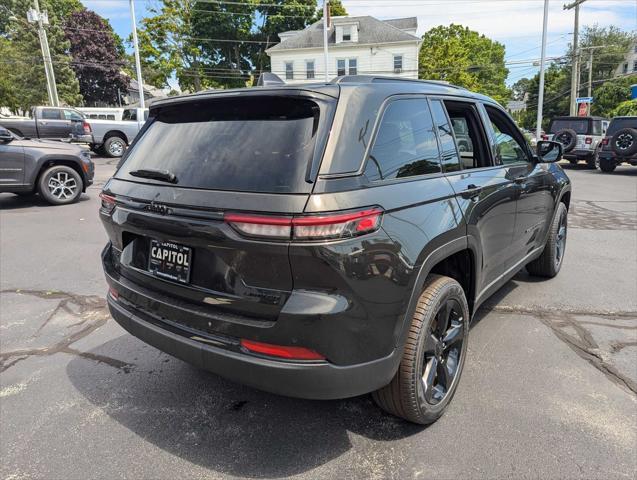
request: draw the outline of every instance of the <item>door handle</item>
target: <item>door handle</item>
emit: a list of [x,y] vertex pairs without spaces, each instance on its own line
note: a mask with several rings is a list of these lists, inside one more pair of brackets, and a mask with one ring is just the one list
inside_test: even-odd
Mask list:
[[514,178],[514,183],[519,184],[523,184],[527,179],[527,177],[525,176],[522,176]]
[[474,184],[469,184],[465,190],[461,192],[461,196],[466,199],[472,199],[476,197],[481,193],[483,187],[477,186]]

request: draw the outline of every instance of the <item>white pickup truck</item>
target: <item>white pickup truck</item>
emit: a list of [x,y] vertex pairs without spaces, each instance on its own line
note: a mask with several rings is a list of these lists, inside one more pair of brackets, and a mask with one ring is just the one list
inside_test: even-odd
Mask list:
[[148,117],[148,109],[136,108],[125,108],[122,113],[122,121],[87,119],[91,127],[93,135],[93,143],[90,148],[97,153],[106,155],[113,158],[122,156],[128,146],[133,140],[144,124]]

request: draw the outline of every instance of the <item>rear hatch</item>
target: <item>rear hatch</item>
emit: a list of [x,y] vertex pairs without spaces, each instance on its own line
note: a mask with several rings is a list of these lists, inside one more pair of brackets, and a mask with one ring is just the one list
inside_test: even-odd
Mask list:
[[[331,123],[336,99],[326,95],[298,90],[282,90],[276,93],[268,92],[214,95],[200,100],[165,104],[152,110],[148,125],[132,147],[120,168],[104,189],[104,194],[112,196],[113,208],[103,202],[101,215],[113,246],[114,266],[123,277],[158,299],[173,298],[168,304],[181,306],[189,315],[163,311],[168,317],[197,328],[207,325],[217,332],[220,327],[204,320],[209,318],[248,323],[275,321],[293,286],[288,250],[289,238],[257,239],[238,231],[227,219],[230,215],[276,214],[283,217],[302,213],[312,189]],[[148,309],[162,313],[160,302],[149,302]]]

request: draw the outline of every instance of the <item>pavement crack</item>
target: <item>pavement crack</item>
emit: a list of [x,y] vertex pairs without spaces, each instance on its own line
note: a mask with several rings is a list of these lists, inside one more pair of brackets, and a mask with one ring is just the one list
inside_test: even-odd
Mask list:
[[[504,313],[527,315],[536,318],[549,328],[558,338],[572,349],[577,355],[586,360],[613,382],[637,394],[637,382],[624,375],[616,368],[608,362],[600,352],[599,347],[592,335],[582,324],[591,323],[605,327],[611,325],[595,322],[579,322],[573,317],[580,316],[593,316],[616,320],[637,319],[637,312],[613,312],[585,311],[570,309],[531,308],[517,306],[496,305],[488,308],[494,311]],[[611,352],[615,353],[625,347],[636,346],[637,342],[621,342],[611,345]],[[570,327],[574,330],[575,335],[569,333],[566,329]],[[615,326],[615,328],[636,328],[629,326]]]
[[16,349],[8,352],[0,352],[0,373],[15,365],[19,362],[31,356],[47,356],[59,353],[67,353],[108,365],[128,373],[133,365],[116,359],[71,348],[74,343],[88,336],[107,322],[111,318],[105,301],[102,297],[81,295],[62,291],[30,290],[20,289],[6,289],[0,291],[0,294],[13,294],[26,295],[49,300],[60,300],[57,305],[38,328],[32,338],[42,335],[45,328],[58,313],[63,312],[78,320],[65,326],[66,329],[71,331],[53,344],[41,347]]

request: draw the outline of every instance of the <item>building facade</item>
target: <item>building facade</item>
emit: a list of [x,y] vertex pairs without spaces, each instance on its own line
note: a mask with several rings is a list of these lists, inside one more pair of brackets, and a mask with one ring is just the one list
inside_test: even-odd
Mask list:
[[[416,34],[418,18],[414,17],[381,21],[369,16],[361,17],[332,17],[328,35],[328,79],[343,75],[370,74],[418,79],[418,56],[421,40]],[[279,33],[280,43],[266,50],[271,59],[271,71],[289,83],[308,83],[325,80],[325,64],[323,46],[323,21],[319,20],[303,30]]]
[[637,43],[632,45],[623,62],[620,63],[615,72],[616,77],[624,75],[637,74]]

